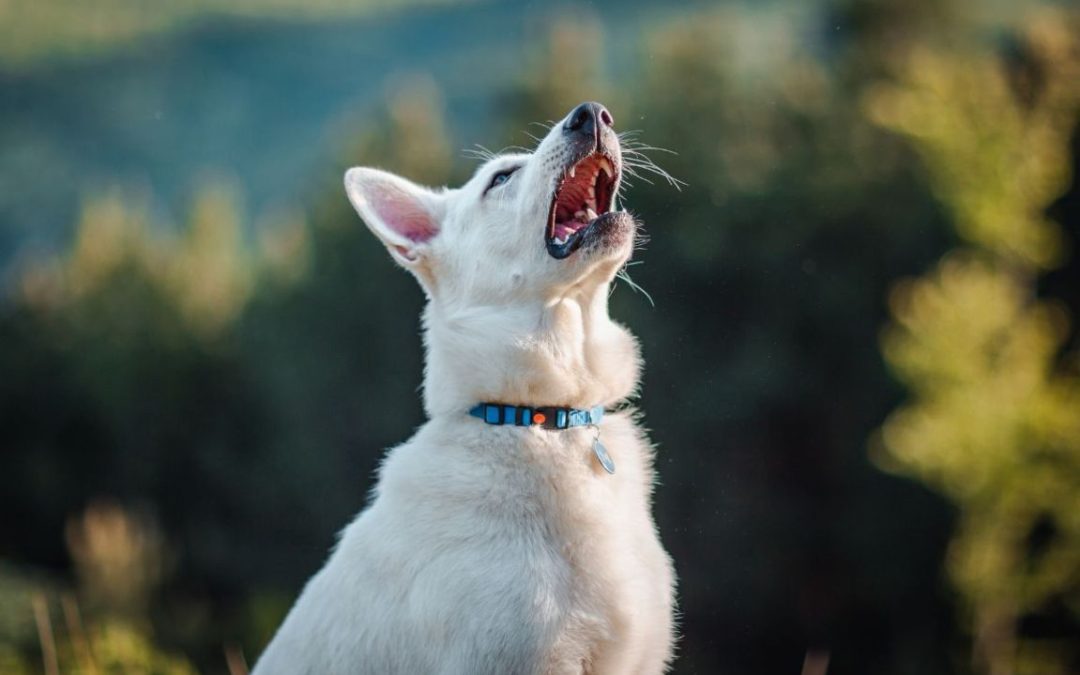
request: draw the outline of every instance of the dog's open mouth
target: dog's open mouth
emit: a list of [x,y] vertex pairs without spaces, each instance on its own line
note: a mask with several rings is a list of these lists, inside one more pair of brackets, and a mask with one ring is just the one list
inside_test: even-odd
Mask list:
[[553,195],[548,217],[546,236],[547,251],[553,257],[559,259],[566,258],[579,248],[590,232],[595,230],[606,214],[611,213],[620,175],[620,168],[617,161],[600,152],[595,152],[578,161],[565,171]]

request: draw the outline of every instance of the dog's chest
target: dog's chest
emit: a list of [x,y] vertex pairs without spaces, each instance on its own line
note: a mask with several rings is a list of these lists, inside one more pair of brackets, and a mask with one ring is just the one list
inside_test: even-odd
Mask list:
[[650,539],[653,527],[646,507],[645,481],[641,480],[643,448],[632,434],[608,433],[603,439],[618,463],[615,475],[609,475],[601,466],[592,449],[593,431],[534,448],[527,467],[519,467],[519,476],[508,484],[518,483],[518,498],[533,502],[527,510],[535,522],[521,530],[541,532],[543,536],[529,543],[546,549],[543,554],[564,573],[553,577],[565,579],[565,586],[555,592],[563,600],[567,620],[556,640],[555,654],[575,654],[591,660],[598,644],[616,642],[631,629],[635,609],[652,603],[640,580],[656,577],[661,570],[651,569],[641,543]]
[[[480,631],[527,631],[543,663],[567,665],[538,672],[580,672],[580,664],[612,659],[611,654],[632,653],[646,623],[661,623],[653,616],[670,592],[670,568],[656,538],[648,506],[648,450],[628,419],[605,419],[601,437],[617,465],[614,476],[603,470],[591,449],[596,430],[580,429],[563,432],[482,427],[424,428],[414,442],[395,450],[383,473],[379,499],[373,510],[413,559],[401,568],[417,567],[409,587],[429,589],[424,601],[444,607],[447,614],[458,615],[462,606],[486,597],[489,606],[471,615],[490,617],[491,624]],[[384,544],[366,536],[362,549],[366,555]],[[449,447],[440,442],[455,437],[459,443]],[[595,672],[621,672],[617,667]]]

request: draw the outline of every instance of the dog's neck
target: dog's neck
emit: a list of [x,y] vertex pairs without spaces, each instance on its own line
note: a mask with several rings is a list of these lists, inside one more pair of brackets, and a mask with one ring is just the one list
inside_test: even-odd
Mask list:
[[545,405],[587,408],[598,404],[610,406],[632,395],[638,380],[640,364],[637,344],[630,332],[609,318],[607,307],[609,283],[574,288],[550,298],[506,306],[447,306],[432,298],[424,314],[426,357],[424,392],[425,407],[429,416],[459,414],[481,401],[537,406]]

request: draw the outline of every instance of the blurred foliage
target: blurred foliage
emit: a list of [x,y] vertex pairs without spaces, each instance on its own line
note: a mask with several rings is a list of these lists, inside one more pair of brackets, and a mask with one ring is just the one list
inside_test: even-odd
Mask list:
[[69,520],[65,531],[67,547],[88,602],[106,608],[109,612],[138,618],[146,615],[152,595],[162,581],[165,572],[166,556],[161,533],[152,519],[128,513],[117,505],[108,503],[93,503],[80,517]]
[[[0,663],[39,670],[41,642],[31,605],[36,589],[60,601],[74,578],[89,651],[102,671],[108,654],[145,672],[184,672],[190,662],[206,672],[225,672],[223,645],[239,645],[252,661],[344,525],[363,504],[383,448],[402,441],[423,419],[417,388],[421,382],[420,291],[361,226],[341,192],[341,169],[353,164],[377,165],[432,184],[456,182],[473,168],[453,151],[474,134],[490,147],[525,145],[580,100],[599,99],[611,106],[632,154],[626,204],[642,221],[652,241],[628,271],[656,303],[617,283],[611,311],[641,338],[646,364],[641,405],[658,448],[657,520],[680,575],[682,627],[678,672],[795,672],[809,651],[833,673],[966,672],[970,644],[940,578],[954,516],[946,502],[919,484],[878,471],[867,459],[865,441],[909,389],[915,399],[887,422],[877,462],[918,478],[959,504],[960,531],[947,561],[970,606],[986,594],[1028,607],[1065,594],[1072,554],[1059,532],[1075,525],[1060,508],[1053,523],[1022,509],[1075,497],[1074,381],[1058,351],[1069,330],[1061,306],[1033,297],[1036,276],[1061,257],[1063,236],[1042,212],[1068,186],[1069,74],[1031,65],[1071,68],[1061,33],[1036,22],[1010,70],[981,52],[941,51],[944,43],[1011,45],[1010,37],[977,32],[959,3],[832,2],[819,53],[799,48],[767,12],[697,9],[655,24],[636,42],[607,34],[604,17],[582,11],[556,21],[525,48],[529,67],[511,89],[496,91],[481,131],[454,124],[453,90],[419,71],[389,76],[382,108],[362,111],[303,208],[247,226],[239,185],[211,176],[194,195],[184,224],[167,223],[152,196],[118,190],[87,201],[68,252],[26,265],[0,314],[0,421],[6,448],[0,455],[0,562],[0,596],[0,631]],[[1037,567],[979,571],[1031,533],[1036,521]],[[883,343],[896,383],[877,347],[893,281],[924,270],[958,242],[968,242],[920,281],[902,283],[890,297],[895,320]],[[78,634],[64,618],[56,657],[82,669]],[[1066,638],[1080,635],[1073,619],[1044,612],[1043,628]],[[651,160],[685,183],[680,192],[648,168]]]
[[[530,142],[542,138],[548,128],[583,100],[599,100],[609,107],[618,110],[622,102],[613,98],[614,92],[604,79],[600,71],[603,63],[603,34],[601,25],[594,15],[587,13],[572,20],[557,20],[552,23],[539,48],[534,50],[529,68],[525,69],[520,86],[506,96],[505,106],[509,111],[502,130],[505,135],[512,137],[524,133]],[[565,58],[565,54],[573,54],[574,58]]]
[[910,137],[926,164],[936,194],[949,209],[958,232],[970,245],[952,252],[928,275],[896,285],[890,302],[894,320],[882,339],[885,356],[914,398],[889,417],[882,431],[881,465],[926,481],[959,505],[961,523],[950,548],[948,570],[972,613],[977,670],[995,674],[1069,672],[1080,660],[1075,640],[1070,645],[1065,635],[1024,632],[1020,622],[1065,609],[1080,617],[1080,360],[1061,351],[1070,330],[1061,304],[1037,297],[1036,276],[1062,259],[1061,230],[1044,215],[1071,183],[1069,145],[1080,111],[1080,27],[1075,18],[1053,13],[1034,19],[1024,36],[1022,58],[1012,63],[985,53],[955,55],[913,53],[898,83],[879,88],[868,99],[875,120]]
[[419,74],[395,80],[387,94],[384,114],[367,123],[368,129],[361,133],[349,152],[350,156],[376,158],[386,162],[391,162],[395,171],[421,183],[437,184],[446,180],[452,168],[452,152],[444,120],[445,108],[437,85],[429,78]]
[[68,673],[126,673],[144,675],[193,675],[197,672],[185,659],[162,651],[153,645],[145,633],[127,624],[115,622],[110,622],[96,628],[88,634],[84,652],[79,656],[80,648],[75,648],[78,638],[72,637],[72,645],[60,653],[70,650],[71,654],[60,662],[62,671]]
[[[29,625],[18,631],[7,629],[0,633],[0,665],[3,673],[74,673],[89,675],[129,673],[144,675],[192,675],[197,672],[188,661],[155,645],[147,611],[161,578],[163,543],[153,517],[128,511],[115,504],[101,502],[90,506],[86,512],[68,522],[68,545],[79,582],[78,594],[53,587],[43,592],[41,581],[26,579],[6,569],[0,578],[18,591],[6,596],[1,617],[33,623],[33,638],[38,643],[39,659],[36,665],[24,648],[31,638]],[[82,611],[89,606],[92,620],[87,624]]]
[[[179,237],[163,236],[151,225],[145,200],[130,200],[117,191],[86,204],[70,252],[65,258],[40,263],[25,272],[19,290],[28,307],[36,308],[52,320],[66,323],[69,330],[89,329],[110,314],[118,318],[131,307],[129,299],[116,294],[112,285],[120,282],[127,288],[145,284],[147,291],[169,306],[166,311],[177,324],[167,329],[196,338],[212,338],[236,319],[250,297],[257,276],[263,275],[267,282],[295,280],[306,270],[307,232],[302,221],[292,216],[264,228],[255,255],[250,255],[241,235],[241,217],[233,188],[219,182],[207,185],[195,198],[187,225]],[[112,309],[101,305],[116,302]]]

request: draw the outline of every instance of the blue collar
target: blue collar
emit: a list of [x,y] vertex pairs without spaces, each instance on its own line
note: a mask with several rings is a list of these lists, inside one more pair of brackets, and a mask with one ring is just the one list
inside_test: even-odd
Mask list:
[[483,420],[490,425],[540,426],[546,429],[557,430],[583,426],[594,426],[599,424],[603,417],[604,406],[596,406],[587,410],[547,406],[534,407],[509,405],[496,403],[480,403],[469,410],[469,415]]

